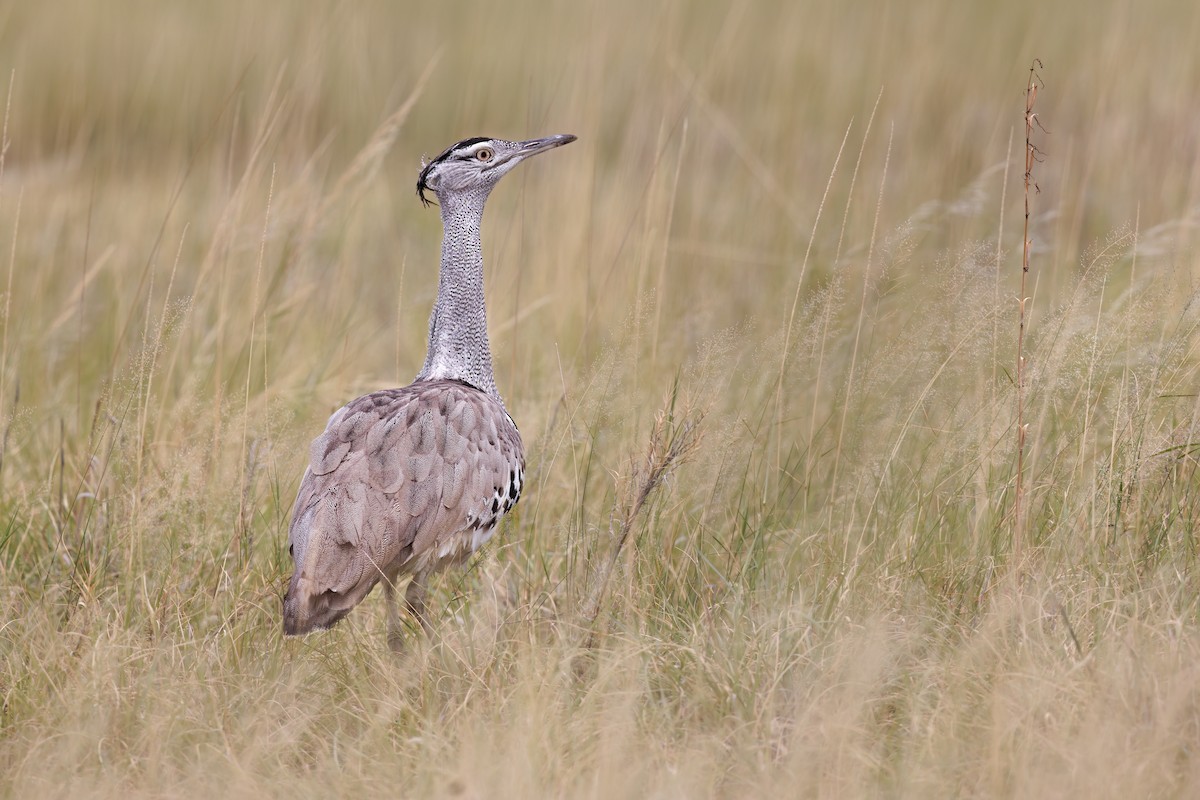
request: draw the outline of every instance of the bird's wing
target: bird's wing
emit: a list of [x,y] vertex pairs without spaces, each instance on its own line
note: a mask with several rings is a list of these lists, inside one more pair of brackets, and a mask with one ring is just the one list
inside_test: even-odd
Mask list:
[[352,594],[367,581],[372,587],[382,574],[437,566],[442,561],[465,557],[488,538],[501,516],[519,499],[525,459],[519,433],[501,404],[490,396],[458,381],[434,380],[365,395],[334,413],[322,434],[311,443],[310,464],[296,498],[290,534],[298,571],[308,564],[318,590]]

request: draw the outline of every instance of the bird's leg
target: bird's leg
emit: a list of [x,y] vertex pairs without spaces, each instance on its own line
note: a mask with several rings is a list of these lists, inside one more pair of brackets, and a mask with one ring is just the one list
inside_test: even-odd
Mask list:
[[431,632],[431,626],[427,618],[425,611],[426,584],[427,572],[423,571],[414,574],[406,590],[406,604],[409,611],[416,620],[420,623],[421,627],[427,635]]
[[395,584],[398,574],[384,575],[384,591],[387,614],[387,643],[390,650],[397,653],[403,652],[404,647],[404,627],[396,606],[395,597],[396,593]]

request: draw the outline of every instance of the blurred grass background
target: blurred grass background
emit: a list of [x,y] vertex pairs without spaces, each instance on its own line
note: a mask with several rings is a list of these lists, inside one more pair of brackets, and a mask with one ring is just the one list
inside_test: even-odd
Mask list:
[[[1200,219],[1200,7],[1181,2],[947,3],[166,3],[0,2],[0,87],[5,105],[0,201],[0,770],[5,796],[326,796],[388,790],[406,796],[1191,796],[1200,784],[1195,475],[1198,346],[1196,227]],[[436,636],[399,660],[385,650],[380,602],[372,597],[335,631],[297,641],[280,636],[288,514],[312,439],[331,410],[364,391],[407,383],[421,366],[440,243],[440,221],[413,196],[420,159],[467,135],[519,137],[575,133],[580,141],[523,167],[495,191],[484,227],[490,321],[500,387],[531,451],[528,491],[500,538],[466,569],[435,580]],[[1028,494],[1032,559],[1021,591],[1006,591],[1015,456],[1013,372],[1020,245],[1023,87],[1034,56],[1045,63],[1031,296]],[[635,528],[601,615],[599,645],[580,670],[580,609],[664,405],[677,425],[700,420],[701,447],[672,473]]]

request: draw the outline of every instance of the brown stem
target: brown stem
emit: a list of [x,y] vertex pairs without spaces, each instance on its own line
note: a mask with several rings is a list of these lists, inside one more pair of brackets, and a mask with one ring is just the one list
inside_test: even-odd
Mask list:
[[1024,225],[1022,265],[1018,303],[1019,315],[1016,374],[1016,389],[1017,461],[1014,506],[1014,528],[1012,550],[1012,557],[1018,575],[1022,565],[1024,552],[1024,515],[1023,511],[1024,491],[1023,472],[1027,427],[1024,421],[1025,364],[1023,355],[1026,326],[1026,291],[1027,277],[1030,267],[1031,241],[1029,232],[1030,210],[1030,188],[1038,189],[1032,177],[1039,150],[1031,143],[1036,116],[1033,110],[1036,101],[1039,84],[1036,69],[1041,67],[1041,61],[1035,58],[1030,68],[1026,97],[1025,122]]
[[665,407],[657,416],[645,457],[640,467],[634,467],[625,501],[622,508],[614,508],[610,519],[609,532],[613,544],[608,554],[602,557],[593,574],[590,590],[581,610],[582,626],[588,630],[584,650],[595,649],[597,633],[595,625],[610,579],[620,555],[645,505],[669,474],[693,452],[699,444],[702,413],[686,409],[677,417],[673,412],[676,397],[674,388]]

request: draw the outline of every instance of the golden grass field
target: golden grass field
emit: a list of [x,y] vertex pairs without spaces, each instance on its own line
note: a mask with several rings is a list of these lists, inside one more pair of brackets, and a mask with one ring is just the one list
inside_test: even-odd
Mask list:
[[[1198,578],[1200,407],[1200,5],[1182,2],[645,3],[27,2],[0,2],[0,96],[4,110],[0,219],[0,779],[4,797],[838,797],[1194,797],[1200,795],[1200,582]],[[413,194],[421,159],[468,135],[521,138],[572,132],[580,141],[522,167],[495,191],[484,223],[490,325],[500,387],[529,449],[528,488],[498,537],[466,567],[432,580],[433,636],[391,655],[378,591],[335,630],[294,640],[280,633],[288,516],[311,441],[333,409],[362,392],[407,383],[421,366],[440,246],[440,218]],[[1034,57],[1044,62],[1029,287],[1025,566],[1013,579],[1017,306],[1021,254],[1024,86]],[[630,505],[672,436],[691,444],[634,516]],[[586,608],[624,520],[633,516],[593,629]]]

